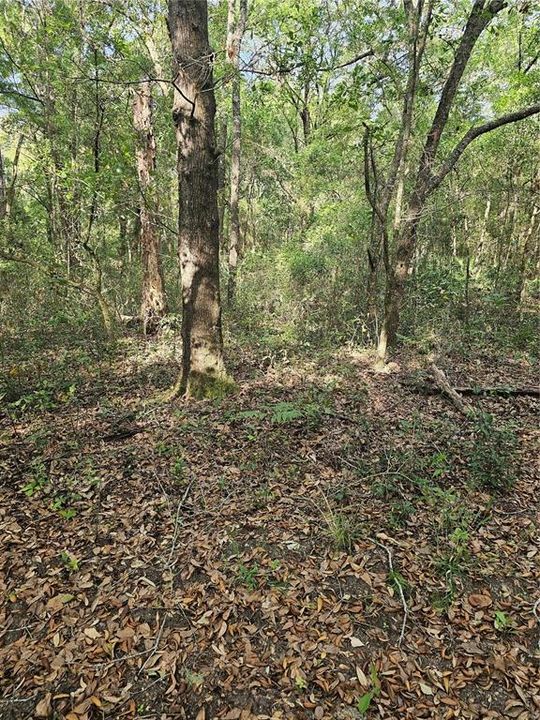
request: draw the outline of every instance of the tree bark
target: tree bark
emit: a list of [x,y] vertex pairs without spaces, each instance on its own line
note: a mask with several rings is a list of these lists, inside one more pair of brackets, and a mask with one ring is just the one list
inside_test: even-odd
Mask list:
[[156,149],[152,118],[152,90],[150,81],[142,81],[134,92],[133,113],[133,122],[138,142],[136,151],[137,171],[140,193],[140,243],[142,258],[142,284],[140,312],[144,334],[154,334],[159,328],[159,324],[166,311],[166,302],[160,256],[160,240],[155,221],[157,199],[154,186],[153,176],[155,169]]
[[229,0],[228,17],[227,55],[232,71],[231,104],[232,110],[232,137],[230,179],[230,200],[228,273],[227,296],[228,303],[232,304],[236,290],[237,271],[240,251],[240,229],[239,206],[240,184],[241,146],[241,77],[239,71],[239,55],[247,18],[247,0],[240,0],[238,19],[236,15],[236,0]]
[[475,0],[446,81],[421,155],[415,181],[407,207],[396,233],[396,248],[394,260],[388,277],[385,299],[385,315],[379,338],[377,352],[380,359],[385,360],[388,346],[394,343],[399,325],[401,307],[404,299],[406,283],[416,245],[420,220],[428,197],[435,190],[455,164],[469,143],[480,135],[504,124],[518,120],[526,116],[521,113],[513,114],[470,130],[447,157],[438,174],[434,174],[433,169],[442,134],[446,126],[456,95],[460,83],[478,38],[497,13],[501,11],[506,4],[502,0]]
[[178,155],[179,197],[179,249],[182,278],[182,302],[183,310],[182,333],[182,366],[178,379],[168,396],[182,395],[198,398],[220,395],[231,385],[224,367],[219,279],[219,225],[217,199],[218,160],[215,142],[215,102],[212,67],[213,57],[208,38],[207,0],[169,0],[168,27],[172,46],[175,82],[173,116],[176,132]]
[[[373,232],[368,252],[369,270],[367,289],[367,308],[373,307],[382,248],[387,286],[386,298],[388,296],[388,287],[392,282],[389,258],[388,218],[391,204],[395,194],[395,206],[392,227],[394,237],[398,235],[400,227],[405,177],[413,127],[413,114],[419,78],[420,68],[427,41],[428,33],[432,18],[433,0],[428,0],[425,5],[421,2],[414,6],[410,0],[404,0],[404,7],[408,28],[407,43],[408,69],[406,86],[403,93],[403,101],[400,130],[396,142],[388,175],[384,184],[379,180],[369,129],[367,125],[364,137],[364,167],[366,194],[374,213],[374,221],[379,230]],[[381,338],[384,331],[384,326],[381,330]]]
[[9,218],[11,214],[14,201],[18,173],[18,169],[21,151],[24,139],[24,135],[20,135],[17,142],[12,167],[10,183],[8,183],[5,174],[2,157],[0,151],[0,219]]
[[7,184],[5,176],[3,157],[2,152],[0,147],[0,221],[4,218],[6,214],[6,206]]
[[515,293],[515,298],[518,305],[522,303],[524,294],[526,275],[527,277],[527,264],[529,260],[531,242],[534,236],[535,230],[537,227],[537,219],[540,212],[540,205],[534,205],[527,228],[524,233],[525,237],[523,247],[521,252],[517,278],[517,283]]

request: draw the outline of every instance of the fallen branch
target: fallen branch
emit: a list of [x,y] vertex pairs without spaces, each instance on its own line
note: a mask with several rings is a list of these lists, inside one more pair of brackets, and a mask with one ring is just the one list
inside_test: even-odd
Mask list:
[[[454,390],[461,395],[470,396],[491,396],[512,397],[510,396],[525,397],[527,396],[540,398],[540,387],[530,386],[519,387],[493,386],[484,387],[476,386],[455,386]],[[412,380],[402,380],[401,384],[414,389],[427,393],[436,393],[440,392],[440,387],[429,384],[421,384]]]
[[[540,615],[539,611],[540,605],[540,597],[535,603],[533,607],[533,613],[538,623],[540,624]],[[540,638],[538,641],[538,648],[540,651]]]
[[470,396],[477,395],[517,396],[523,396],[540,397],[540,387],[527,386],[519,388],[495,387],[456,387],[455,390],[461,394]]
[[468,416],[474,415],[474,410],[470,404],[463,400],[459,393],[451,386],[444,372],[433,362],[430,367],[434,381],[437,386],[451,401],[459,411]]
[[142,673],[155,653],[157,652],[161,638],[165,622],[167,618],[167,613],[165,613],[157,634],[153,647],[151,648],[147,657],[145,661],[137,673],[137,677]]
[[144,431],[146,429],[143,427],[133,426],[135,427],[121,427],[116,429],[112,432],[108,434],[101,437],[100,439],[105,442],[117,441],[129,438]]
[[175,551],[179,528],[179,515],[182,508],[188,496],[194,481],[191,481],[184,493],[178,504],[175,519],[175,523],[174,530],[173,539],[168,559],[165,565],[165,568],[171,568],[176,562],[172,562],[173,556]]
[[409,614],[408,607],[405,597],[402,583],[400,581],[399,576],[395,573],[393,565],[393,558],[391,550],[387,546],[372,538],[367,538],[371,543],[384,550],[387,554],[390,573],[392,579],[398,589],[403,609],[403,619],[398,644],[399,647],[403,641],[405,634],[406,626]]

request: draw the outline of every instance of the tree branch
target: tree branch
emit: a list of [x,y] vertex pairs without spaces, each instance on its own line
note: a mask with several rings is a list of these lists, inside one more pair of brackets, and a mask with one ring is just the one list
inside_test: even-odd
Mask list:
[[[301,62],[288,67],[281,67],[269,70],[256,69],[249,66],[249,63],[244,63],[241,69],[244,72],[271,77],[286,75],[303,66],[305,62]],[[374,50],[370,49],[346,61],[337,65],[325,66],[317,66],[313,68],[315,72],[330,72],[347,67],[361,60],[375,55]]]
[[96,296],[96,292],[82,284],[69,279],[66,277],[56,274],[55,270],[31,259],[18,256],[15,256],[0,250],[0,259],[8,262],[12,262],[26,265],[40,271],[45,272],[52,281],[75,288],[85,293],[94,297]]
[[43,100],[37,97],[17,90],[11,89],[0,88],[0,95],[12,95],[30,100],[38,103],[43,104]]
[[427,180],[437,152],[442,134],[446,126],[458,88],[476,43],[481,34],[491,21],[507,4],[502,0],[475,0],[460,41],[451,69],[444,85],[436,112],[426,139],[419,166],[419,180]]
[[540,113],[540,104],[536,104],[517,111],[503,115],[482,125],[471,128],[463,137],[444,161],[439,171],[436,175],[432,175],[427,184],[427,193],[429,194],[435,190],[446,176],[453,168],[469,144],[482,135],[505,125],[523,120],[533,115]]

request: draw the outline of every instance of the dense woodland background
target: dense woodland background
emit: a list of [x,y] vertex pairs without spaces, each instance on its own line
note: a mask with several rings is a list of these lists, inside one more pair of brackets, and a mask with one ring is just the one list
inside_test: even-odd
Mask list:
[[0,0],[0,720],[142,718],[149,720],[421,720],[536,720],[540,715],[540,582],[538,437],[538,317],[540,289],[540,7],[526,0]]
[[[365,187],[364,139],[369,135],[371,185],[384,185],[402,123],[402,107],[408,72],[408,30],[403,7],[396,3],[254,2],[250,5],[237,70],[227,53],[227,3],[211,3],[209,8],[217,106],[216,131],[219,152],[222,286],[228,285],[232,138],[231,91],[240,84],[242,129],[239,198],[239,254],[235,300],[226,304],[225,326],[237,338],[250,338],[274,348],[286,344],[313,346],[372,342],[381,322],[384,273],[381,233]],[[148,211],[157,237],[169,313],[181,315],[177,250],[177,197],[171,56],[163,4],[157,3],[87,2],[5,2],[1,9],[1,42],[2,344],[20,343],[57,343],[60,336],[115,334],[121,316],[137,316],[141,305],[141,220]],[[432,196],[423,212],[400,336],[402,341],[419,347],[495,343],[502,348],[527,349],[534,336],[538,259],[538,117],[500,128],[475,140]],[[472,126],[539,102],[538,12],[533,3],[510,3],[483,32],[470,59],[442,139],[442,159]],[[468,3],[435,3],[414,105],[409,154],[401,170],[406,193],[470,8]],[[147,120],[155,145],[155,166],[146,187],[137,172],[137,153],[146,130],[134,129],[134,97],[142,90],[151,97],[151,116]]]

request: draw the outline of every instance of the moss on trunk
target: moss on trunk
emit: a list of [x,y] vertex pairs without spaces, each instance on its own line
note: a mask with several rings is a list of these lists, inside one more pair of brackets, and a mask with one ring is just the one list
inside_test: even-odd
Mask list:
[[221,399],[235,390],[235,384],[229,376],[225,374],[218,375],[211,373],[190,372],[185,393],[185,398],[200,399]]

